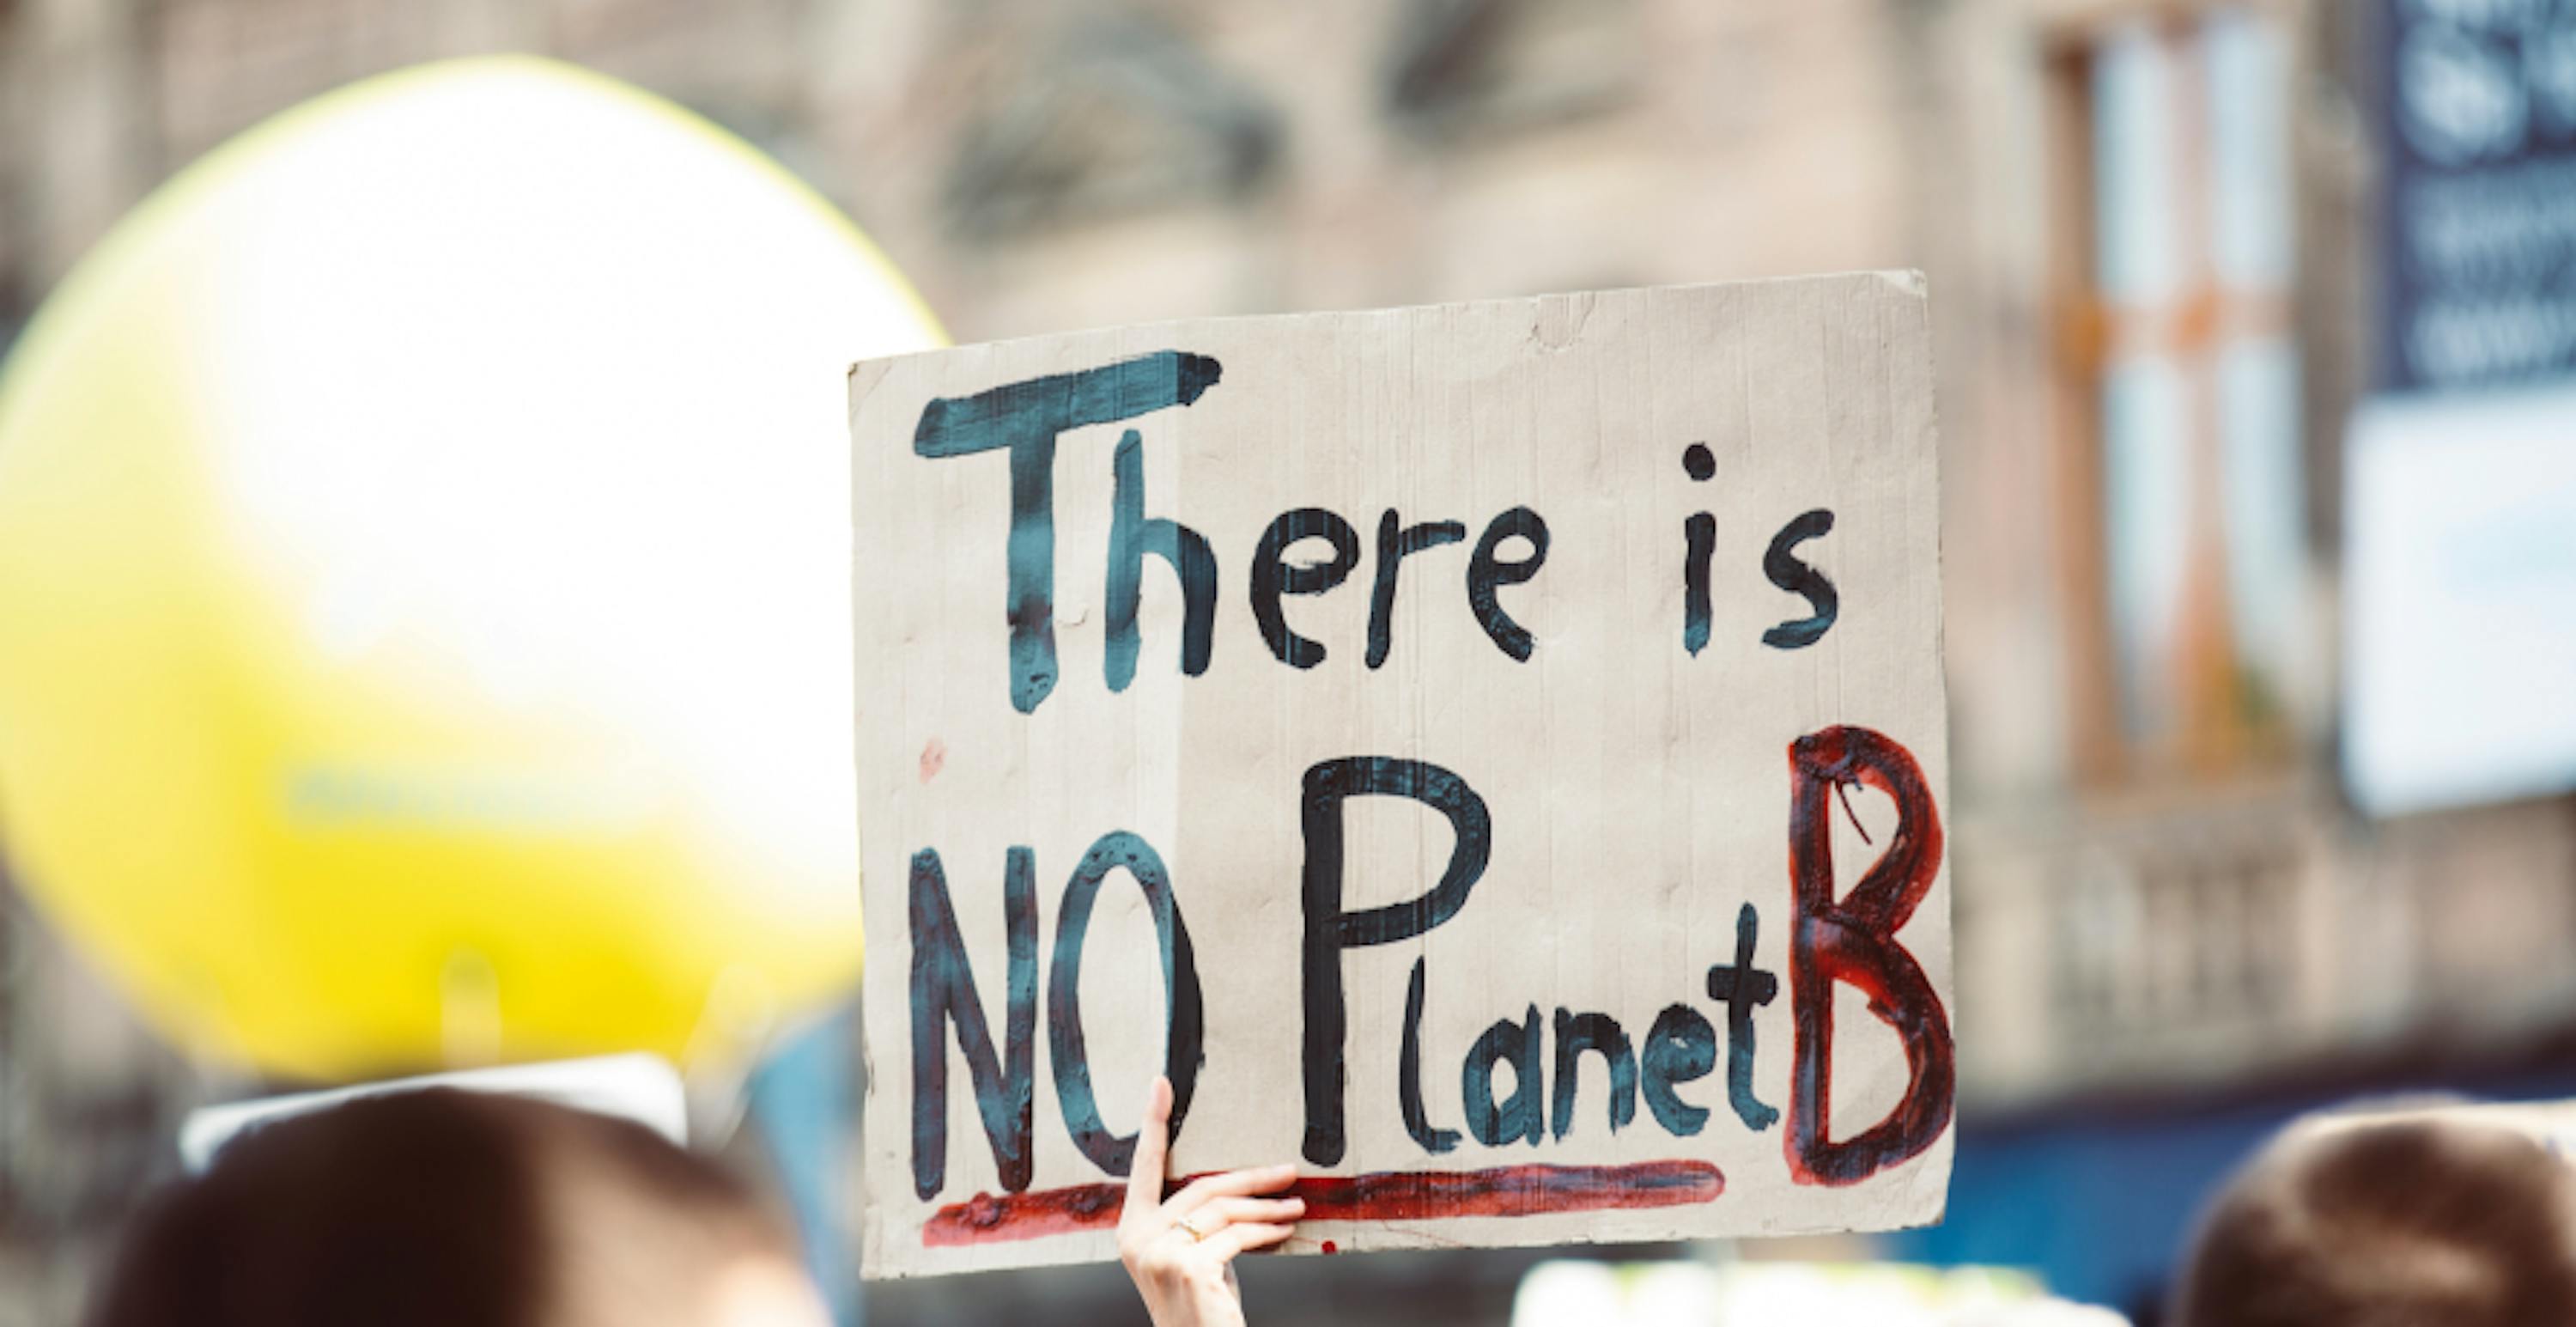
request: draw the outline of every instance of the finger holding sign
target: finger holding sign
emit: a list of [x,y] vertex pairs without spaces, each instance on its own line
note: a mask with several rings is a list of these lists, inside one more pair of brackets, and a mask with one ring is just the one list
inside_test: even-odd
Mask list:
[[1203,1177],[1166,1200],[1162,1193],[1166,1177],[1172,1092],[1167,1080],[1158,1078],[1149,1093],[1133,1156],[1129,1187],[1118,1230],[1119,1251],[1157,1327],[1237,1327],[1244,1322],[1239,1290],[1229,1265],[1236,1254],[1285,1241],[1305,1207],[1301,1199],[1260,1197],[1280,1192],[1295,1180],[1295,1167],[1284,1165]]
[[[1204,1176],[1193,1181],[1162,1204],[1176,1216],[1214,1205],[1234,1197],[1276,1192],[1286,1180],[1293,1180],[1296,1169],[1288,1164]],[[1131,1197],[1134,1182],[1131,1172]]]

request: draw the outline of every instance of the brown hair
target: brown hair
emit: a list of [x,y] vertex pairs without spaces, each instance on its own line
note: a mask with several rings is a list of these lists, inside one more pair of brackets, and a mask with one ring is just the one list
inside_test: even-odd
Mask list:
[[2276,1142],[2225,1189],[2206,1217],[2177,1292],[2179,1327],[2540,1327],[2576,1323],[2576,1223],[2570,1220],[2576,1185],[2564,1163],[2526,1136],[2493,1127],[2417,1120],[2298,1130]]
[[779,1225],[733,1177],[632,1123],[523,1098],[433,1089],[366,1098],[264,1127],[227,1147],[207,1173],[162,1192],[138,1213],[93,1305],[93,1327],[299,1327],[363,1323],[381,1327],[552,1327],[574,1321],[689,1322],[686,1288],[729,1256],[792,1249]]

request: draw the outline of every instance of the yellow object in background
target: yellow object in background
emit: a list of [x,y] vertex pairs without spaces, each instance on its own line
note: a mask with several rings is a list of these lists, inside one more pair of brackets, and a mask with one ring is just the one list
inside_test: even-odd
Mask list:
[[748,146],[673,106],[596,75],[529,58],[435,64],[350,86],[261,125],[189,169],[128,218],[56,291],[0,373],[0,852],[45,913],[166,1031],[195,1052],[326,1081],[464,1063],[647,1049],[699,1066],[739,1062],[782,1020],[849,990],[862,962],[854,819],[845,368],[855,359],[940,345],[938,326],[876,250],[825,202]]

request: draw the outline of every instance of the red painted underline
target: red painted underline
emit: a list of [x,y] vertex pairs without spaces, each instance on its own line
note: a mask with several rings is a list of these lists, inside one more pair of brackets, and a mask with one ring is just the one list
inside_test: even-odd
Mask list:
[[[1419,1220],[1459,1217],[1517,1217],[1566,1212],[1667,1207],[1712,1202],[1724,1192],[1724,1177],[1714,1164],[1692,1160],[1668,1160],[1617,1166],[1520,1165],[1465,1172],[1383,1172],[1349,1177],[1313,1176],[1298,1178],[1287,1193],[1305,1200],[1308,1221]],[[947,1247],[1023,1240],[1115,1227],[1126,1190],[1120,1183],[1100,1183],[998,1196],[985,1194],[938,1209],[922,1228],[924,1246]]]

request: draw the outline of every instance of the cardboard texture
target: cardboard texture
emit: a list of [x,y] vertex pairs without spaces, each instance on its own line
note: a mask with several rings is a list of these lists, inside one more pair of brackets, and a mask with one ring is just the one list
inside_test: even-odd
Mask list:
[[880,1277],[1112,1258],[1120,1181],[1150,1076],[1168,1065],[1185,1095],[1174,1176],[1295,1159],[1309,1206],[1294,1252],[1892,1229],[1940,1217],[1952,1152],[1947,775],[1935,434],[1924,294],[1916,274],[1862,274],[1352,313],[1180,322],[986,345],[863,363],[851,373],[860,808],[868,956],[865,1272]]

